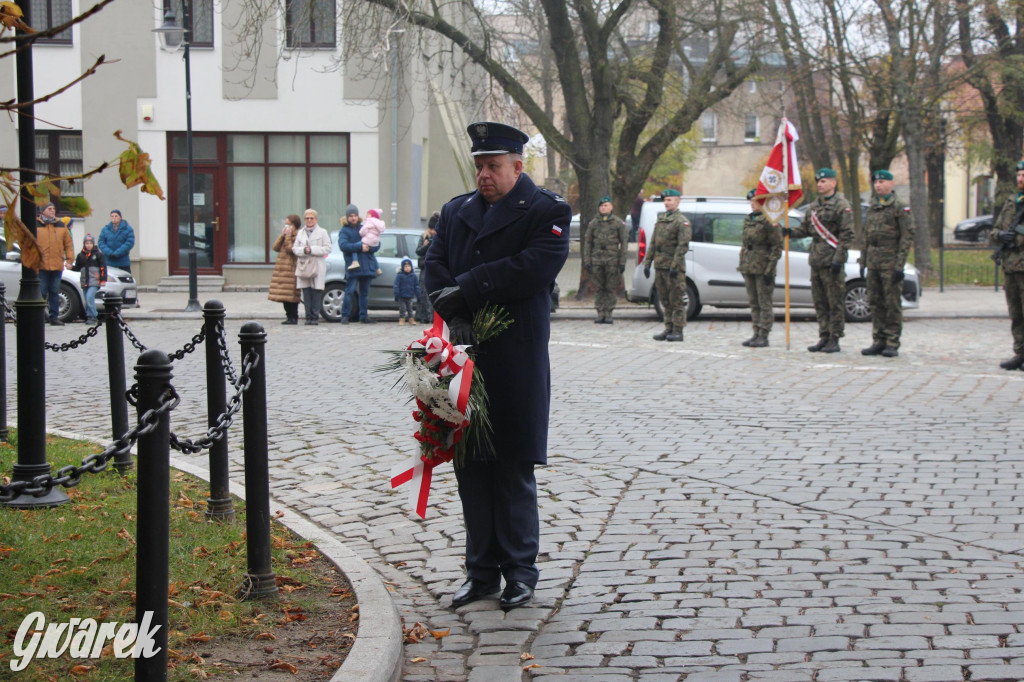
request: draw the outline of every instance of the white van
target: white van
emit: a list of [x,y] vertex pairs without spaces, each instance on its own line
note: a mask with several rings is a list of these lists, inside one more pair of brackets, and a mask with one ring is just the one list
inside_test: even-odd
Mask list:
[[[749,304],[742,275],[738,270],[743,220],[750,211],[750,201],[733,197],[682,197],[679,208],[691,222],[693,234],[686,260],[686,277],[687,319],[694,319],[705,305],[724,308],[746,308]],[[665,210],[662,201],[647,201],[642,207],[638,236],[638,261],[625,297],[630,301],[651,303],[659,319],[663,317],[663,309],[653,285],[655,272],[645,278],[641,264],[646,253],[646,245],[653,232],[658,213]],[[807,252],[811,241],[810,237],[790,240],[790,307],[813,308]],[[861,252],[850,249],[846,266],[846,290],[845,311],[848,322],[863,322],[871,319],[865,280],[860,277],[858,261]],[[903,294],[903,308],[918,308],[921,291],[919,271],[909,262],[905,267]],[[778,265],[774,301],[780,307],[784,305],[784,253]],[[792,208],[789,213],[789,225],[794,228],[802,222],[803,213]]]

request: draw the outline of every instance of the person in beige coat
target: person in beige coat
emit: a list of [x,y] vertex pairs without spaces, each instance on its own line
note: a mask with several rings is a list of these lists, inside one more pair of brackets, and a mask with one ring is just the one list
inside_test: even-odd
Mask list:
[[295,272],[298,286],[301,290],[306,316],[306,325],[318,325],[324,290],[327,266],[325,258],[331,252],[333,247],[328,232],[318,224],[316,211],[308,207],[304,213],[305,227],[297,231],[291,252],[297,257]]
[[273,244],[273,250],[278,253],[271,279],[268,300],[282,302],[287,319],[281,324],[294,325],[298,323],[298,304],[301,297],[295,273],[297,259],[292,250],[297,232],[302,226],[302,221],[298,215],[292,213],[286,219],[281,233]]

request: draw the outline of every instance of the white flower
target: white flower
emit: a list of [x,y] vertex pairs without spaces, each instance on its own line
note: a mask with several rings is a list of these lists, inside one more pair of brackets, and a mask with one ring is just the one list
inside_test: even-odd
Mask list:
[[442,386],[439,378],[434,370],[426,366],[421,357],[417,356],[412,353],[406,353],[403,362],[405,369],[405,383],[410,392],[438,417],[449,423],[461,425],[464,419],[462,414],[451,401],[448,395],[447,382]]

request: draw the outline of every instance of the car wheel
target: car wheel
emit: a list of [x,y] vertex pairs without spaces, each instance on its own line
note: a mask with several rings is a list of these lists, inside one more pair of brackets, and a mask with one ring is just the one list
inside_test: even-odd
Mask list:
[[689,320],[695,319],[699,314],[703,306],[699,301],[699,297],[694,285],[688,280],[685,289],[685,297],[684,301],[686,313],[686,319]]
[[83,307],[77,292],[73,286],[65,282],[61,282],[58,296],[60,305],[58,318],[65,323],[75,321],[81,316]]
[[658,296],[656,288],[652,288],[650,299],[652,306],[653,304],[658,321],[664,321],[664,311],[662,305]]
[[848,322],[867,322],[871,320],[871,312],[868,300],[866,284],[864,281],[860,280],[847,283],[844,301],[844,307],[845,317]]
[[341,311],[345,290],[344,284],[338,283],[330,283],[325,288],[321,310],[321,314],[324,319],[329,322],[340,322],[341,318]]

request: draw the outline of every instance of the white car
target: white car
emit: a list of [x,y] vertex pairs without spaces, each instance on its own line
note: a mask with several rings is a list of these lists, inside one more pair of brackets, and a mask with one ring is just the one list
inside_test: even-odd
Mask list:
[[[64,322],[69,322],[84,318],[84,294],[80,284],[80,273],[69,270],[63,270],[59,293],[60,303],[59,319]],[[21,254],[16,245],[11,251],[7,251],[5,240],[0,236],[0,280],[5,284],[5,298],[12,309],[19,294],[22,269],[20,258]],[[102,310],[102,299],[106,292],[113,292],[121,295],[125,307],[137,307],[137,286],[130,272],[114,267],[107,267],[108,281],[96,295],[97,310]]]
[[[686,260],[686,306],[687,320],[696,317],[704,305],[726,308],[745,308],[749,305],[742,274],[737,270],[743,221],[751,208],[748,200],[730,197],[683,197],[679,208],[693,225],[693,234]],[[638,267],[634,270],[632,282],[626,292],[627,299],[634,302],[647,302],[653,305],[660,319],[664,311],[653,286],[654,274],[644,277],[642,262],[659,213],[665,209],[661,201],[644,202],[638,235]],[[790,239],[790,306],[800,308],[813,308],[808,254],[811,238]],[[871,319],[865,280],[860,277],[857,250],[850,250],[846,267],[846,288],[845,313],[848,321],[863,322]],[[920,272],[909,263],[904,267],[903,308],[917,308],[921,293]],[[783,254],[777,269],[774,303],[783,307],[785,298]],[[796,227],[802,221],[802,212],[792,209],[789,213],[790,227]]]

